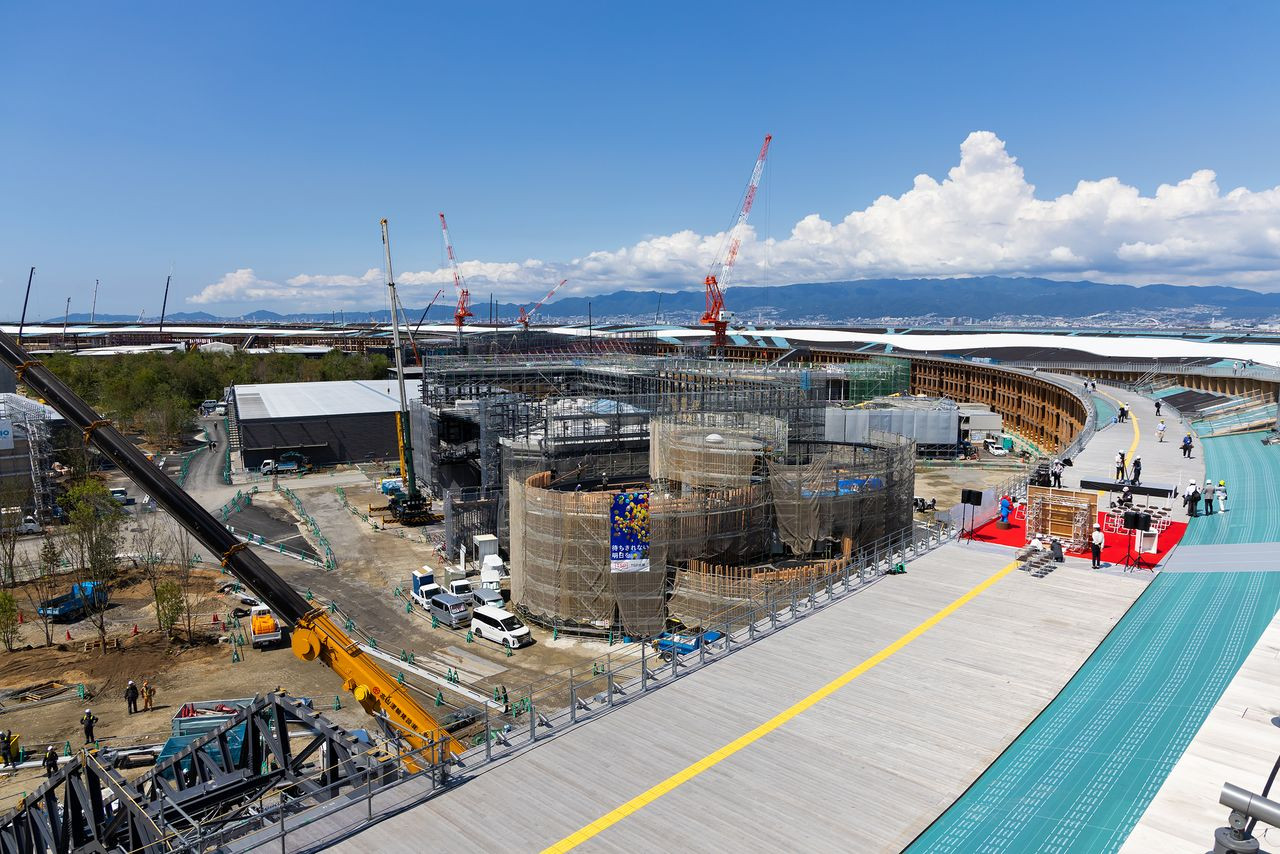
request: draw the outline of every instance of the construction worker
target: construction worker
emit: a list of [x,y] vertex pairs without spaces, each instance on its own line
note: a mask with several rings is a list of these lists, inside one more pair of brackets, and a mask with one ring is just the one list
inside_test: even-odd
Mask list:
[[1207,479],[1202,496],[1204,511],[1204,515],[1209,516],[1214,515],[1214,507],[1215,489],[1211,479]]
[[138,711],[138,701],[140,694],[139,690],[136,684],[133,680],[129,680],[124,693],[128,710],[128,714],[132,715]]
[[1219,480],[1215,492],[1215,496],[1217,500],[1219,513],[1223,513],[1227,512],[1227,490],[1225,480]]
[[1162,403],[1158,398],[1154,403],[1155,415],[1160,416],[1161,414]]
[[155,688],[148,680],[144,680],[141,691],[143,703],[143,711],[149,711],[153,710],[153,704],[155,693]]
[[58,770],[59,760],[57,752],[54,745],[49,745],[42,762],[47,778],[51,778]]
[[1140,484],[1141,471],[1142,465],[1140,456],[1134,455],[1130,469],[1130,482],[1135,486]]
[[91,709],[86,708],[84,713],[80,719],[80,723],[83,729],[86,745],[91,744],[95,742],[94,733],[94,726],[100,719],[92,713]]
[[10,734],[4,730],[0,730],[0,769],[11,764],[11,753]]
[[1090,549],[1091,547],[1092,568],[1097,569],[1101,569],[1101,554],[1105,539],[1101,529],[1100,524],[1095,523],[1091,538]]

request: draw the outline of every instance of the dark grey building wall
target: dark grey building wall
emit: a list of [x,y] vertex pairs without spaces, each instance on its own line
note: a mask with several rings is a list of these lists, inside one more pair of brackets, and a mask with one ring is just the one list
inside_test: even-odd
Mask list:
[[286,451],[299,451],[317,465],[399,459],[394,413],[376,413],[310,418],[241,420],[239,424],[245,467],[256,468],[266,459],[277,459]]

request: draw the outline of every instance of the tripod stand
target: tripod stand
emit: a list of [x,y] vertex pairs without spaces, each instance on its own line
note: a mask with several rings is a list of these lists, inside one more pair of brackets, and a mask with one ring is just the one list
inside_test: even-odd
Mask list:
[[1148,571],[1153,571],[1153,567],[1143,559],[1140,551],[1135,557],[1133,550],[1134,533],[1140,533],[1145,529],[1140,529],[1125,527],[1126,539],[1126,556],[1120,563],[1121,566],[1126,567],[1126,571],[1130,571],[1138,569],[1144,569]]
[[[974,509],[969,503],[961,503],[962,510],[961,529],[957,539],[961,541],[967,540],[972,542],[974,538],[973,511]],[[967,529],[965,524],[966,514],[970,520]]]

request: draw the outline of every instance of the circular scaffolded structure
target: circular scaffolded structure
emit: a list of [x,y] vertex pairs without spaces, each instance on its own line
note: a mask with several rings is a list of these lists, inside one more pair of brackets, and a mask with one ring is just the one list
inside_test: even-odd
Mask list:
[[[587,631],[618,631],[648,637],[663,631],[669,616],[695,626],[726,610],[754,600],[768,585],[793,584],[823,568],[828,572],[862,546],[911,524],[913,445],[900,437],[877,437],[873,444],[787,443],[785,420],[744,413],[698,413],[653,418],[649,473],[622,474],[636,456],[620,452],[616,461],[597,456],[594,472],[558,476],[544,470],[510,480],[510,547],[513,599],[525,615],[542,623]],[[610,567],[610,509],[619,491],[644,491],[648,499],[649,570],[623,573]]]

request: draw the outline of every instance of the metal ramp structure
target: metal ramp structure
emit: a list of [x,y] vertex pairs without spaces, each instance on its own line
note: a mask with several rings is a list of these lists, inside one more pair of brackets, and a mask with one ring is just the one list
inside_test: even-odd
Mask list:
[[102,755],[86,751],[71,760],[13,810],[0,816],[0,853],[33,854],[121,850],[133,853],[215,851],[302,810],[367,794],[373,788],[402,775],[397,757],[373,751],[299,699],[274,693],[256,699],[227,722],[199,738],[131,783],[102,761]]

